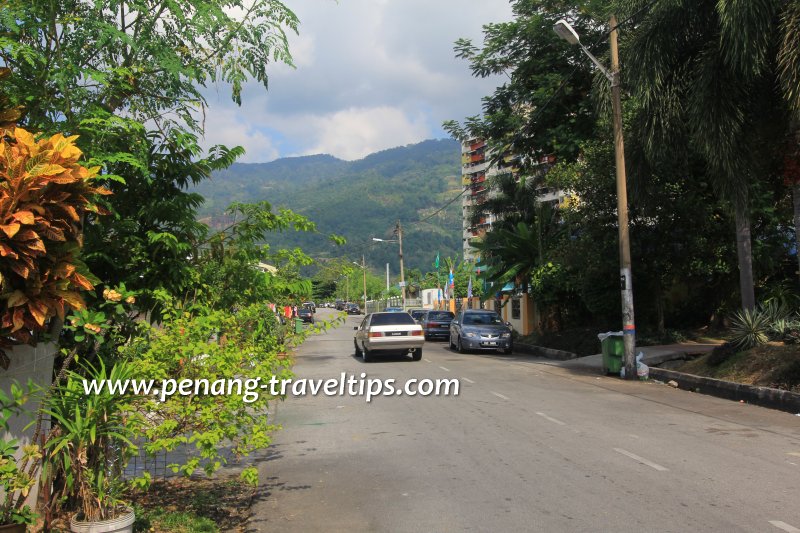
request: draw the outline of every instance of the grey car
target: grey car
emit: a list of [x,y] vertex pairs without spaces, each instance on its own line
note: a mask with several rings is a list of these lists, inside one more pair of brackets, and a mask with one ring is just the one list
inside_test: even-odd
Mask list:
[[507,354],[512,352],[513,344],[510,325],[502,320],[498,314],[492,311],[480,310],[465,310],[458,313],[450,325],[449,345],[460,353],[464,353],[469,350],[494,350]]

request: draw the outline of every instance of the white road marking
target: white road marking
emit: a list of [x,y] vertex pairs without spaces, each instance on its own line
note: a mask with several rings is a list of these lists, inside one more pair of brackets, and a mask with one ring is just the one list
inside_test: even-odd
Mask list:
[[499,393],[492,391],[490,391],[492,394],[500,398],[505,400],[509,400],[509,398]]
[[428,363],[432,363],[432,361],[426,358],[423,360]]
[[439,368],[445,371],[449,371],[448,372],[450,371],[448,368],[441,366]]
[[770,524],[777,528],[790,533],[800,533],[800,529],[781,521],[769,521]]
[[468,378],[464,377],[465,378],[461,378],[465,381],[466,381],[471,384],[475,384],[475,382]]
[[800,457],[800,452],[788,452],[787,455],[793,456]]
[[566,423],[557,419],[551,417],[541,412],[536,412],[536,414],[550,421],[559,425],[566,425]]
[[629,457],[643,464],[651,467],[658,471],[668,471],[667,468],[650,461],[630,452],[620,448],[614,448],[614,451]]

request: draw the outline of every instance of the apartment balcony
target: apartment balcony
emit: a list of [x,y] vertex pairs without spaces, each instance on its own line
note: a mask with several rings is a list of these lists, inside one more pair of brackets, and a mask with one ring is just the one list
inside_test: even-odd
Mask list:
[[475,151],[485,147],[486,146],[486,142],[482,140],[478,140],[478,141],[471,142],[469,146],[469,151]]

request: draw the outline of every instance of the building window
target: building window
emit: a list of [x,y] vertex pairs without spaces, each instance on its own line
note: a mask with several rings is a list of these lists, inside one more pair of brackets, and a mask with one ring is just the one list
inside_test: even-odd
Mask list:
[[521,302],[520,298],[516,297],[512,299],[512,318],[517,320],[521,318]]

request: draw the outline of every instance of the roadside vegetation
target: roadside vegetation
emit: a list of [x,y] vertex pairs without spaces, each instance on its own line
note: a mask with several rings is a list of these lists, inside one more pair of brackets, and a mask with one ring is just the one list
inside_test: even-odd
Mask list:
[[[243,155],[241,147],[200,148],[205,104],[200,88],[217,81],[229,88],[232,101],[240,103],[243,82],[253,79],[267,89],[267,68],[274,62],[292,63],[285,33],[297,31],[297,17],[278,0],[230,0],[4,2],[0,22],[0,272],[0,380],[9,365],[33,366],[12,356],[27,344],[47,351],[36,364],[53,364],[53,378],[11,386],[3,380],[0,428],[11,428],[17,415],[31,422],[24,446],[20,435],[5,437],[0,448],[0,524],[35,524],[36,530],[67,529],[66,520],[99,521],[128,516],[131,504],[141,501],[139,522],[150,531],[215,531],[229,524],[197,505],[173,505],[161,494],[161,509],[146,505],[152,490],[170,491],[148,472],[125,473],[126,463],[135,454],[173,454],[169,471],[187,479],[168,488],[195,495],[191,478],[211,474],[232,462],[242,462],[237,484],[252,488],[259,478],[248,456],[269,445],[275,426],[267,415],[267,402],[281,400],[263,395],[248,404],[235,395],[174,395],[161,401],[154,395],[83,394],[84,379],[241,379],[291,376],[291,350],[307,335],[281,320],[269,305],[292,306],[311,298],[312,284],[299,271],[314,261],[301,250],[269,247],[270,235],[284,231],[317,232],[315,223],[287,209],[273,209],[269,202],[230,204],[225,227],[212,228],[197,221],[203,198],[188,189]],[[42,476],[41,509],[31,509],[24,500]],[[331,247],[344,241],[331,235]]]
[[[504,84],[483,99],[483,112],[460,123],[448,122],[444,126],[457,140],[485,139],[493,153],[493,165],[506,165],[491,183],[497,193],[473,210],[473,219],[490,214],[501,217],[488,233],[473,241],[481,253],[482,281],[499,288],[511,282],[516,294],[528,292],[542,314],[535,338],[544,345],[584,353],[598,353],[597,332],[621,330],[621,316],[615,174],[609,83],[579,48],[557,38],[552,28],[559,19],[567,19],[593,54],[609,66],[609,16],[616,14],[619,32],[636,328],[640,344],[691,338],[693,332],[732,338],[745,326],[754,337],[769,336],[754,311],[769,301],[782,300],[792,317],[798,310],[798,234],[800,222],[800,105],[797,88],[800,69],[800,1],[724,3],[708,1],[650,2],[643,0],[572,0],[539,2],[513,1],[514,21],[485,26],[483,41],[458,40],[454,50],[476,77],[505,76]],[[535,198],[539,190],[563,191],[561,203],[541,203]]]

